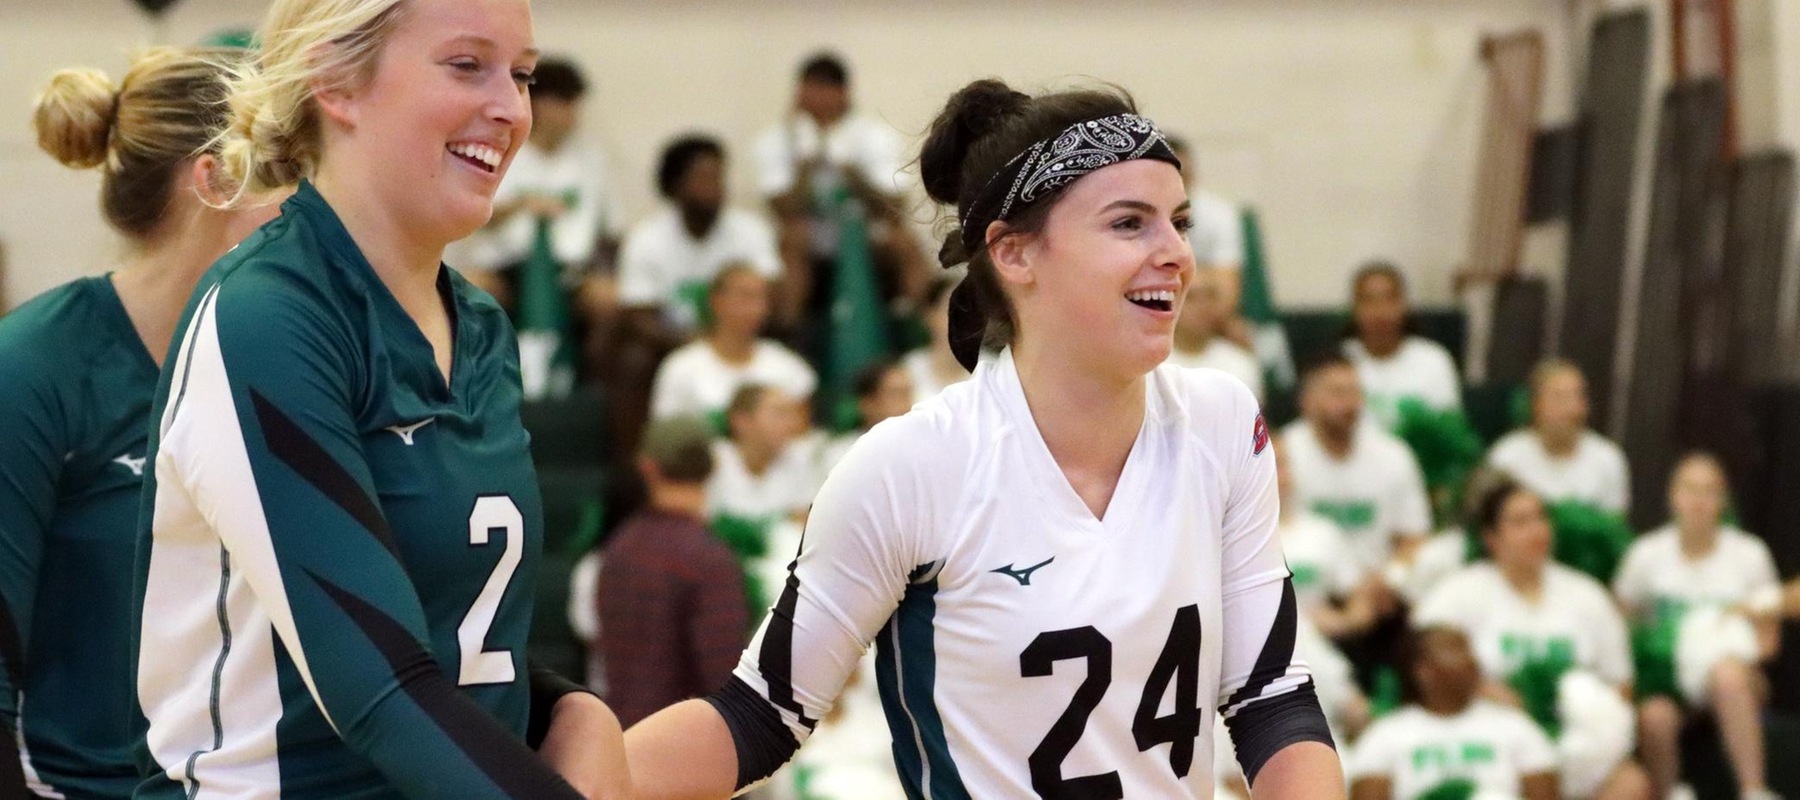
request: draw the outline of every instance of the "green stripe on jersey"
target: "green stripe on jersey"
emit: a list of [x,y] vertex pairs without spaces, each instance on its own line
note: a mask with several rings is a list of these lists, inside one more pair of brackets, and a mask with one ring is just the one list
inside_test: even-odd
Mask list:
[[915,582],[933,570],[935,563],[918,567],[909,578],[909,585],[893,616],[877,637],[877,684],[892,735],[897,769],[908,797],[917,800],[967,800],[970,796],[951,755],[940,716],[935,703],[935,595],[938,589],[937,577],[923,583]]

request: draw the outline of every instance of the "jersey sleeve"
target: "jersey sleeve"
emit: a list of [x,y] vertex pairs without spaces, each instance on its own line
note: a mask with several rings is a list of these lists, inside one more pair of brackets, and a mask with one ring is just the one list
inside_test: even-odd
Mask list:
[[[37,367],[23,347],[40,346],[0,335],[0,373],[9,376],[0,382],[0,424],[0,718],[9,742],[17,731],[18,702],[37,592],[39,571],[50,526],[66,447],[65,425],[55,391],[46,381],[36,380]],[[9,773],[0,769],[0,782]]]
[[1292,581],[1281,550],[1278,532],[1279,498],[1273,449],[1269,447],[1269,434],[1254,397],[1243,384],[1219,373],[1216,379],[1230,395],[1232,412],[1221,431],[1214,432],[1215,454],[1230,477],[1221,530],[1221,618],[1224,627],[1217,708],[1231,732],[1246,777],[1253,784],[1262,764],[1284,747],[1303,741],[1333,743],[1305,664],[1296,656],[1297,604]]
[[751,642],[726,689],[708,699],[727,721],[737,746],[740,788],[764,779],[788,760],[831,708],[874,637],[893,614],[908,586],[941,566],[922,544],[922,534],[944,500],[932,487],[924,466],[957,462],[915,430],[921,421],[908,418],[878,426],[856,443],[821,488],[778,599]]
[[[346,747],[367,759],[402,796],[424,798],[575,798],[573,790],[532,754],[515,734],[459,690],[434,658],[421,602],[378,503],[353,411],[364,401],[368,370],[354,332],[342,312],[302,287],[239,270],[238,279],[208,291],[192,315],[159,424],[158,495],[151,521],[152,538],[163,535],[158,515],[169,492],[184,494],[230,554],[230,569],[241,572],[311,696]],[[147,609],[145,627],[156,623]]]

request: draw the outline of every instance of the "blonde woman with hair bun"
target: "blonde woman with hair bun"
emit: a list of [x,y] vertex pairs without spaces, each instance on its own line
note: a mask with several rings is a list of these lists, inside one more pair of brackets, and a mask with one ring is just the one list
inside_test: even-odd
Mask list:
[[136,691],[146,723],[138,798],[559,798],[624,796],[630,791],[618,721],[598,698],[525,661],[543,536],[542,503],[520,414],[517,338],[500,306],[441,263],[445,247],[488,221],[497,185],[530,129],[529,87],[537,58],[528,0],[274,0],[259,34],[260,50],[230,81],[229,122],[216,142],[226,172],[247,194],[292,189],[279,219],[216,264],[193,293],[154,404],[139,553]]
[[275,213],[275,206],[252,194],[231,211],[214,208],[234,193],[209,142],[223,126],[224,64],[242,56],[238,50],[157,48],[139,53],[118,83],[95,69],[68,69],[52,74],[35,101],[32,122],[40,147],[67,167],[100,171],[100,208],[107,223],[124,238],[123,257],[111,271],[53,288],[0,319],[0,517],[0,711],[7,754],[0,754],[0,797],[126,797],[139,780],[133,757],[130,631],[134,554],[149,412],[161,363],[186,300],[206,267]]

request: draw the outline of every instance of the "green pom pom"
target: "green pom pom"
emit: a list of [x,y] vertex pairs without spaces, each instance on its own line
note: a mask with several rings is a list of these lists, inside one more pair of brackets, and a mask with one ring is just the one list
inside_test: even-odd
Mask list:
[[762,615],[770,605],[769,595],[759,575],[748,568],[751,562],[768,554],[768,531],[774,520],[745,518],[726,514],[721,514],[714,518],[711,527],[713,534],[726,544],[737,558],[744,573],[744,582],[753,625],[759,623]]
[[1439,524],[1455,519],[1461,491],[1469,474],[1481,461],[1484,451],[1482,440],[1461,410],[1435,410],[1415,398],[1402,398],[1397,405],[1398,419],[1396,434],[1409,446],[1418,462],[1432,497]]
[[1625,553],[1635,538],[1634,531],[1623,516],[1577,501],[1565,501],[1551,504],[1546,509],[1555,533],[1554,557],[1560,562],[1585,573],[1609,586]]

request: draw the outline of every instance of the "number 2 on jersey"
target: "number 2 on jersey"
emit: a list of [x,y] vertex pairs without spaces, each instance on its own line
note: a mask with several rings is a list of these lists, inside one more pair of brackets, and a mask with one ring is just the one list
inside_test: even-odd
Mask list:
[[[1098,707],[1112,680],[1112,643],[1092,625],[1077,628],[1046,632],[1037,636],[1020,655],[1022,677],[1051,676],[1055,661],[1086,659],[1088,672],[1069,704],[1027,760],[1033,788],[1043,798],[1089,798],[1099,800],[1117,800],[1124,795],[1118,771],[1064,779],[1060,767],[1082,735],[1089,716]],[[1201,624],[1197,604],[1178,609],[1162,652],[1152,668],[1133,721],[1132,734],[1140,752],[1165,742],[1170,744],[1169,764],[1176,777],[1185,778],[1191,769],[1202,719],[1198,695]],[[1172,712],[1163,716],[1156,715],[1173,682],[1175,693]]]
[[470,546],[478,547],[488,545],[493,530],[500,529],[505,535],[504,551],[485,585],[459,626],[460,666],[458,685],[509,683],[516,678],[511,650],[485,651],[485,641],[497,614],[499,605],[522,557],[524,522],[522,514],[513,500],[508,495],[484,495],[477,498],[469,519],[468,529]]

